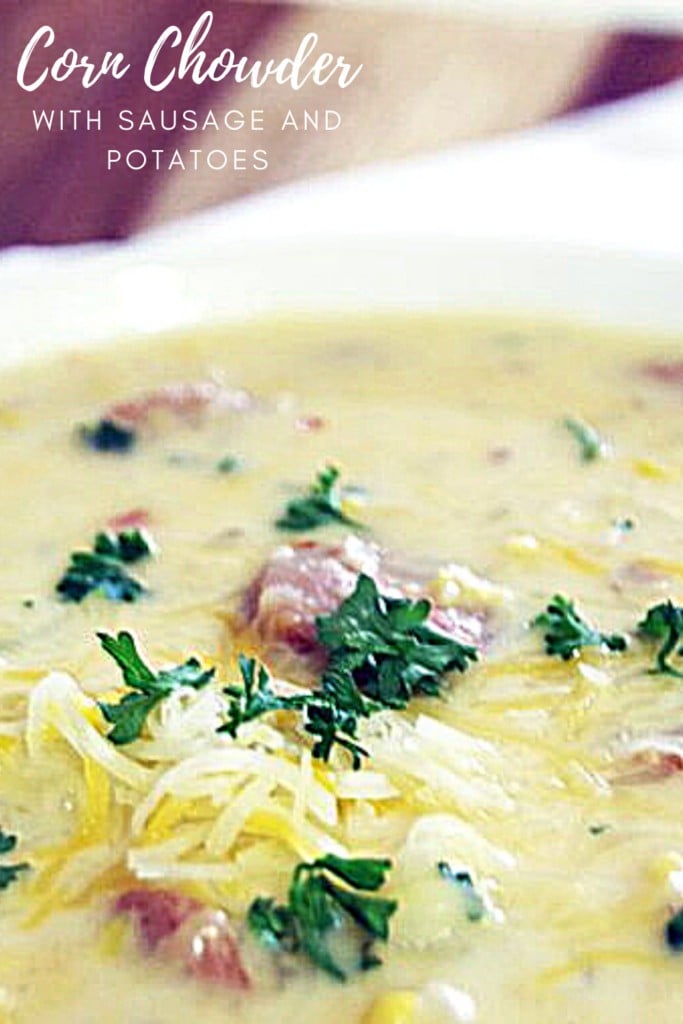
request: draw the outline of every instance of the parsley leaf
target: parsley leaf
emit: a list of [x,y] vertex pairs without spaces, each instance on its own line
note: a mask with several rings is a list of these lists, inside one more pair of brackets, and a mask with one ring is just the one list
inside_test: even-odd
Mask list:
[[675,952],[680,953],[683,949],[683,908],[681,908],[670,917],[665,927],[665,939],[670,949]]
[[348,859],[328,855],[312,862],[299,864],[293,874],[286,905],[277,905],[273,899],[258,898],[251,904],[247,917],[248,926],[261,944],[274,951],[306,954],[314,964],[340,981],[346,981],[348,971],[342,966],[329,942],[344,924],[352,924],[360,934],[361,942],[358,955],[357,968],[361,970],[376,966],[381,962],[370,950],[375,940],[387,941],[389,934],[389,920],[398,907],[396,901],[374,896],[368,897],[363,893],[376,892],[383,884],[392,863],[388,860],[362,858]]
[[4,855],[12,851],[16,847],[17,841],[16,836],[5,833],[0,826],[0,855]]
[[462,672],[477,658],[477,649],[460,643],[428,626],[429,602],[387,598],[380,594],[372,578],[360,575],[352,594],[332,614],[316,619],[318,640],[328,653],[329,659],[318,690],[281,698],[271,688],[269,675],[263,665],[257,670],[256,661],[241,657],[239,663],[244,686],[229,686],[223,691],[230,697],[227,720],[219,729],[235,737],[241,725],[271,711],[286,710],[302,712],[304,730],[314,737],[313,756],[327,761],[335,745],[349,751],[356,769],[367,752],[355,739],[360,719],[386,708],[403,708],[416,695],[439,695],[445,674],[456,669]]
[[344,748],[352,755],[354,767],[359,767],[361,756],[367,756],[366,752],[354,739],[357,727],[358,712],[351,711],[339,704],[335,694],[323,690],[283,697],[277,695],[272,689],[270,676],[264,666],[258,666],[255,660],[240,656],[239,667],[243,682],[243,687],[232,685],[224,688],[224,692],[229,698],[227,721],[217,730],[235,737],[241,725],[270,712],[284,710],[300,712],[303,717],[304,730],[316,738],[312,756],[328,761],[335,743]]
[[[337,702],[333,694],[323,690],[311,695],[305,702],[305,712],[304,729],[316,739],[312,751],[314,757],[327,761],[335,744],[348,751],[351,756],[354,770],[360,767],[362,757],[367,757],[368,753],[355,739],[358,723],[358,713],[346,709]],[[364,715],[369,713],[363,710]]]
[[585,647],[603,647],[613,652],[623,652],[627,646],[627,638],[619,634],[605,634],[586,623],[579,615],[575,608],[574,603],[560,595],[555,595],[544,612],[534,618],[531,623],[532,627],[546,629],[544,638],[546,653],[550,655],[557,655],[567,661],[578,655],[579,651]]
[[99,702],[99,706],[105,718],[113,727],[108,734],[108,740],[117,745],[127,744],[139,738],[149,713],[165,698],[180,687],[189,687],[198,691],[210,682],[216,669],[203,670],[197,658],[191,658],[183,664],[170,669],[154,672],[145,664],[137,650],[133,636],[127,632],[120,632],[116,638],[103,632],[97,634],[103,648],[116,662],[122,672],[124,682],[133,692],[126,694],[118,704]]
[[144,585],[126,570],[125,565],[132,564],[152,555],[155,549],[153,542],[145,532],[139,529],[116,533],[102,532],[96,535],[92,551],[77,551],[72,553],[68,568],[56,586],[56,591],[64,601],[79,603],[90,594],[98,591],[111,601],[134,602],[146,591]]
[[342,509],[341,496],[338,484],[340,473],[337,467],[330,464],[317,474],[316,480],[303,497],[293,499],[287,504],[284,513],[275,523],[278,529],[296,532],[308,531],[331,523],[341,523],[357,527],[361,525],[345,515]]
[[465,913],[469,921],[476,922],[481,920],[486,914],[486,905],[484,899],[475,887],[471,874],[465,870],[455,870],[445,861],[440,861],[437,866],[438,872],[444,879],[458,887],[462,894],[464,905]]
[[275,952],[284,952],[293,953],[298,951],[299,945],[293,914],[288,906],[277,905],[274,899],[258,897],[251,904],[248,911],[248,923],[251,930],[265,947]]
[[316,618],[318,640],[328,652],[329,660],[322,678],[323,690],[337,695],[339,705],[362,714],[379,708],[366,705],[365,697],[380,707],[404,708],[415,695],[436,696],[440,694],[444,676],[455,669],[462,672],[477,659],[477,651],[430,627],[426,621],[431,609],[429,601],[390,598],[381,594],[371,577],[360,574],[354,592],[331,614]]
[[[269,712],[288,708],[288,700],[275,694],[271,687],[271,678],[265,666],[257,664],[256,660],[240,655],[238,661],[239,667],[243,682],[243,686],[232,685],[225,687],[223,691],[230,699],[228,706],[228,718],[218,731],[227,733],[235,739],[240,726]],[[291,708],[291,697],[289,704]]]
[[137,436],[134,430],[123,426],[110,419],[100,419],[94,426],[82,426],[79,431],[79,436],[84,444],[96,451],[107,453],[125,453],[131,450],[136,444]]
[[21,863],[10,865],[0,865],[0,891],[7,889],[18,878],[20,874],[29,869],[28,863],[22,862]]
[[609,446],[596,429],[589,424],[575,418],[567,417],[564,421],[564,425],[578,442],[582,460],[586,462],[591,462],[607,455],[609,451]]
[[[29,869],[28,863],[22,862],[9,865],[0,865],[0,891],[7,889],[17,879],[20,874]],[[0,857],[12,852],[15,848],[17,843],[17,837],[4,832],[0,826]]]
[[683,646],[679,646],[683,640],[683,607],[676,607],[670,600],[664,603],[653,606],[647,611],[645,619],[639,623],[638,628],[640,635],[646,638],[661,641],[661,646],[656,656],[656,667],[651,670],[653,673],[669,675],[678,678],[683,678],[683,672],[671,665],[668,659],[673,655],[683,656]]
[[241,469],[244,465],[244,461],[240,456],[232,455],[226,455],[219,460],[215,467],[218,472],[224,474],[231,474]]
[[333,873],[348,885],[354,888],[366,891],[378,891],[384,883],[386,875],[391,866],[390,861],[366,858],[343,858],[333,854],[328,854],[317,863]]
[[125,530],[116,534],[109,532],[101,532],[97,534],[94,543],[94,553],[101,556],[112,558],[127,564],[131,564],[150,556],[154,553],[154,544],[150,536],[140,529],[136,528],[129,530]]

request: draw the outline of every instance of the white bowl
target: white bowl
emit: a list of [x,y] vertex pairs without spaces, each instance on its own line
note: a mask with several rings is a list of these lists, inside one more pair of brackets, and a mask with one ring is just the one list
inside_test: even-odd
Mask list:
[[217,246],[200,258],[195,253],[156,258],[130,245],[119,247],[86,247],[58,254],[31,250],[11,255],[0,268],[0,362],[5,364],[70,346],[83,347],[122,335],[141,334],[194,324],[211,323],[300,310],[313,315],[329,311],[380,310],[463,310],[570,318],[592,324],[654,329],[668,335],[683,332],[683,257],[650,255],[637,252],[613,252],[535,243],[531,240],[464,239],[419,237],[382,239],[374,237]]

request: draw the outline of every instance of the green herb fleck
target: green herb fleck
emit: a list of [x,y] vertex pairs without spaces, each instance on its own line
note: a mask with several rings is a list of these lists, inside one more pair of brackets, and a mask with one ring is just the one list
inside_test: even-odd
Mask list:
[[315,482],[303,497],[293,499],[287,504],[284,514],[275,522],[278,529],[296,532],[302,532],[333,523],[340,523],[360,528],[361,525],[345,515],[342,509],[341,493],[338,484],[340,472],[335,466],[329,465],[319,472]]
[[116,534],[105,532],[96,535],[92,551],[79,551],[72,553],[69,567],[55,587],[62,600],[79,603],[92,592],[101,592],[108,600],[130,602],[137,600],[143,593],[146,587],[126,570],[125,565],[133,564],[153,554],[155,548],[151,539],[143,530],[135,529]]
[[627,646],[627,640],[625,636],[617,634],[605,634],[586,623],[578,614],[572,601],[556,594],[544,612],[535,617],[531,623],[532,627],[545,629],[545,648],[548,655],[556,655],[567,661],[578,655],[581,649],[587,647],[601,647],[613,652],[623,652]]
[[154,551],[154,544],[149,535],[139,528],[125,530],[116,534],[108,532],[97,533],[94,544],[94,552],[98,555],[115,559],[127,564],[132,564],[152,555]]
[[589,833],[593,836],[598,836],[603,834],[606,832],[611,830],[611,826],[608,824],[596,824],[588,826]]
[[606,456],[609,452],[609,446],[596,429],[590,425],[578,419],[568,416],[564,421],[564,425],[577,441],[580,449],[581,457],[584,462],[591,462]]
[[683,679],[683,671],[674,667],[669,661],[670,657],[676,655],[683,656],[683,646],[679,646],[683,638],[683,607],[677,607],[670,600],[652,607],[647,611],[645,619],[639,623],[638,630],[641,637],[661,641],[661,645],[656,657],[656,665],[651,671],[655,674],[664,674]]
[[267,713],[287,708],[290,699],[277,696],[271,688],[271,678],[265,666],[257,664],[256,660],[240,655],[238,663],[244,686],[230,685],[224,689],[224,693],[230,697],[228,708],[228,719],[218,730],[227,733],[235,738],[241,726]]
[[683,907],[670,917],[665,927],[665,939],[667,944],[672,951],[677,952],[683,951]]
[[278,696],[272,689],[270,676],[264,666],[258,666],[255,660],[240,656],[239,665],[243,686],[228,685],[224,690],[229,699],[226,722],[219,728],[218,732],[226,732],[234,738],[242,725],[267,713],[284,710],[302,713],[305,730],[314,737],[313,756],[328,761],[334,745],[338,745],[351,754],[354,767],[359,767],[363,756],[368,754],[355,740],[359,714],[367,714],[365,707],[349,709],[338,702],[336,694],[323,690],[288,696]]
[[84,444],[96,451],[106,453],[127,453],[135,446],[137,439],[136,432],[132,429],[123,426],[110,419],[104,418],[92,426],[82,426],[79,431],[79,436]]
[[364,702],[362,707],[347,707],[340,696],[325,686],[321,691],[306,700],[304,729],[316,739],[312,751],[314,757],[328,761],[335,745],[347,751],[351,756],[354,770],[360,767],[362,757],[367,757],[368,753],[355,739],[360,717],[367,717],[371,712],[369,706]]
[[361,573],[354,591],[333,613],[316,619],[318,640],[328,653],[328,663],[322,678],[323,690],[337,694],[345,707],[361,709],[365,697],[382,707],[403,709],[414,696],[437,696],[441,692],[445,675],[455,670],[464,672],[470,663],[477,660],[477,650],[431,628],[427,622],[431,607],[429,601],[391,598],[382,595],[371,578]]
[[191,658],[183,664],[170,669],[155,672],[146,665],[137,650],[133,636],[127,632],[120,632],[116,638],[103,632],[97,634],[103,648],[116,662],[122,672],[124,683],[132,692],[127,694],[116,704],[100,702],[99,706],[105,718],[114,727],[108,734],[108,740],[117,745],[125,745],[139,738],[149,714],[163,699],[181,687],[199,690],[210,682],[214,675],[215,669],[203,670],[197,658]]
[[465,913],[469,921],[476,922],[480,921],[486,914],[486,905],[484,899],[475,887],[471,874],[465,870],[455,870],[445,861],[440,861],[437,866],[437,870],[442,877],[459,888],[463,897]]
[[[0,891],[7,889],[18,877],[22,873],[29,869],[28,863],[21,862],[8,865],[4,864],[0,866]],[[17,840],[16,836],[5,833],[0,826],[0,856],[4,856],[14,850],[17,844]]]
[[464,671],[477,657],[476,648],[460,643],[433,629],[426,623],[431,607],[428,601],[388,598],[380,594],[372,578],[360,574],[353,593],[332,614],[316,619],[317,638],[328,654],[328,664],[322,675],[320,688],[309,693],[280,697],[272,690],[270,676],[263,666],[258,667],[254,660],[241,657],[239,663],[243,686],[228,686],[224,691],[230,699],[227,711],[227,720],[219,729],[234,736],[243,724],[270,712],[281,710],[297,711],[302,714],[304,729],[315,738],[312,756],[328,761],[334,747],[339,746],[351,754],[355,769],[367,753],[355,739],[360,720],[386,708],[404,708],[414,696],[437,696],[441,691],[445,675],[453,670]]
[[219,473],[226,474],[231,474],[241,469],[244,465],[244,461],[240,456],[230,455],[225,455],[216,465],[216,469]]
[[389,920],[398,907],[396,901],[374,896],[370,898],[363,893],[376,892],[383,884],[392,863],[388,860],[366,859],[348,859],[327,855],[313,862],[299,864],[293,874],[286,905],[277,905],[273,899],[258,898],[251,904],[247,917],[248,926],[261,944],[272,951],[307,955],[314,964],[338,980],[346,981],[348,968],[340,963],[331,946],[331,941],[344,925],[352,926],[359,935],[360,942],[356,970],[366,970],[382,963],[372,950],[375,940],[387,941],[389,934]]

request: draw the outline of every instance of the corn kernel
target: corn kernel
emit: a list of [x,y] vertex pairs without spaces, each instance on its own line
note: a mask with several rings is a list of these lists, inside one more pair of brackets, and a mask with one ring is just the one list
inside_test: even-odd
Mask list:
[[634,461],[632,465],[634,472],[639,476],[645,479],[649,479],[666,481],[677,480],[680,475],[680,470],[676,467],[660,463],[647,459],[640,459]]
[[370,1009],[363,1019],[363,1024],[414,1024],[417,1005],[417,997],[415,993],[407,990],[397,990],[380,995],[373,1003]]

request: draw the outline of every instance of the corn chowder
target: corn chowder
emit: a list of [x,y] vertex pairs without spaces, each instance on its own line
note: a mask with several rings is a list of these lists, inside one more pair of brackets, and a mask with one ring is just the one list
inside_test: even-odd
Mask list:
[[683,1015],[683,374],[680,340],[661,340],[551,324],[399,316],[272,322],[119,345],[9,371],[0,379],[1,560],[0,639],[0,1021],[30,1024],[258,1021],[429,1024],[436,1022],[679,1021]]

